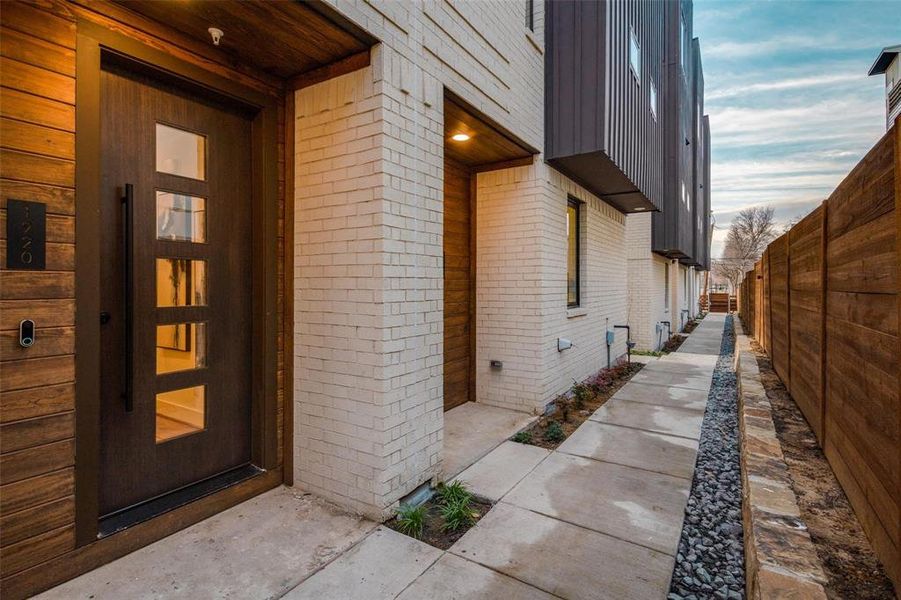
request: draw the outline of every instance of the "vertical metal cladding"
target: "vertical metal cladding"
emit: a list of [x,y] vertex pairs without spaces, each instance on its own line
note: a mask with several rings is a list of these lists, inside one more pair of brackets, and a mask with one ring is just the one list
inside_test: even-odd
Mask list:
[[[546,36],[546,161],[626,213],[638,208],[655,209],[660,207],[663,195],[664,132],[662,120],[665,82],[664,47],[665,3],[649,0],[632,0],[621,2],[595,0],[580,2],[560,0],[547,3]],[[638,43],[641,66],[635,71],[630,65],[630,36],[633,31]],[[657,111],[652,110],[652,88],[656,91]]]
[[688,258],[682,259],[685,264],[698,267],[701,265],[704,240],[704,229],[703,224],[704,212],[704,164],[708,151],[702,131],[704,107],[704,81],[699,40],[694,38],[691,45],[692,53],[691,59],[692,67],[692,108],[690,137],[693,151],[689,153],[692,161],[692,178],[691,197],[689,203],[691,224],[689,230],[691,241],[691,250]]
[[699,132],[699,124],[703,114],[703,79],[698,40],[693,37],[693,6],[691,0],[680,0],[665,3],[665,41],[666,83],[664,117],[665,148],[663,205],[660,212],[653,216],[652,250],[666,256],[679,259],[688,264],[698,264],[702,244],[695,244],[696,239],[704,239],[699,233],[707,217],[697,214],[702,205],[697,200],[700,195],[699,166],[706,159],[703,137]]
[[[664,129],[661,120],[661,89],[664,73],[664,3],[652,0],[651,1],[605,2],[607,13],[607,45],[610,49],[606,63],[606,78],[610,93],[606,108],[603,148],[612,161],[659,207],[663,192]],[[638,40],[640,53],[640,69],[637,75],[630,65],[630,37],[633,31]],[[657,97],[657,108],[652,110],[652,87]]]
[[702,132],[703,134],[703,145],[705,149],[703,167],[703,235],[704,243],[701,250],[701,268],[705,270],[709,270],[711,261],[711,237],[712,233],[711,222],[711,167],[710,134],[709,118],[706,114],[703,118]]

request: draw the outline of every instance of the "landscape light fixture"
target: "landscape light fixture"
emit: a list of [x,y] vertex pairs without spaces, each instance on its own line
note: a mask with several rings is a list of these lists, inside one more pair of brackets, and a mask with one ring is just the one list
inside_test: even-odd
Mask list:
[[451,139],[458,142],[462,142],[467,141],[470,139],[470,135],[469,135],[465,133],[457,133],[452,136]]

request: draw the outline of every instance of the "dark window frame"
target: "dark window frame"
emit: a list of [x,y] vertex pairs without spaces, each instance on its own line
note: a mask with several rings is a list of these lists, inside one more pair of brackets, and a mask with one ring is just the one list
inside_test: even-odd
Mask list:
[[526,7],[525,20],[525,25],[530,31],[534,32],[534,0],[525,0]]
[[567,214],[570,207],[574,208],[575,218],[575,225],[574,229],[575,233],[575,298],[574,302],[570,302],[569,297],[569,232],[567,229],[567,308],[577,308],[581,306],[581,270],[582,266],[581,245],[582,240],[581,229],[581,222],[582,202],[576,198],[570,196],[567,200]]

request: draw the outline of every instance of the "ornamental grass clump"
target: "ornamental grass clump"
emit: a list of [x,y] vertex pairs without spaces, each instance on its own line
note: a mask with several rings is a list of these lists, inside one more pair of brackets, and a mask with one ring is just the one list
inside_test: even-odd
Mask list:
[[459,499],[450,501],[442,505],[440,509],[441,515],[444,521],[442,528],[445,531],[456,531],[464,527],[468,527],[474,523],[478,515],[470,506],[471,497],[467,495]]
[[440,484],[437,490],[438,497],[441,504],[446,505],[464,501],[468,504],[471,499],[472,495],[464,481],[456,480],[448,484],[444,483]]
[[426,507],[423,505],[418,506],[402,505],[396,510],[397,528],[403,534],[408,535],[417,539],[421,539],[426,515]]

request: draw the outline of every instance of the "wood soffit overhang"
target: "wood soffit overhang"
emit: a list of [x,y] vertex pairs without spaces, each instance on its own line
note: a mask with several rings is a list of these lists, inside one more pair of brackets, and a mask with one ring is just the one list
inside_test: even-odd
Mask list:
[[[444,97],[444,116],[445,156],[476,171],[484,171],[531,164],[538,151],[451,92],[446,90]],[[460,142],[451,139],[453,135],[461,133],[470,136],[468,140]]]
[[[223,0],[212,1],[194,0],[115,0],[112,6],[122,8],[172,29],[204,45],[224,63],[230,66],[248,66],[260,72],[270,82],[284,81],[289,89],[295,89],[367,66],[369,62],[369,50],[378,40],[319,0],[306,2],[284,1],[279,2]],[[218,45],[214,47],[209,31],[210,26],[224,31]],[[99,12],[105,12],[103,4],[87,0],[77,0]]]

